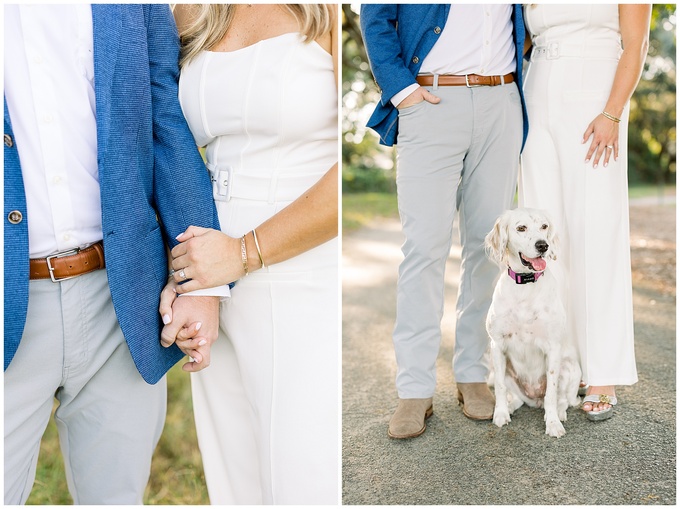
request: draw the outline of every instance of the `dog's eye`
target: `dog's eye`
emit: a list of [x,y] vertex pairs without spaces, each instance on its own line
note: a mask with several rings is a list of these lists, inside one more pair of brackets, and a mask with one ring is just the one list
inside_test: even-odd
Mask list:
[[549,226],[547,224],[543,224],[541,228],[543,230],[549,229],[548,228]]
[[516,230],[519,232],[525,232],[527,228],[526,226],[522,225],[518,226],[517,225]]

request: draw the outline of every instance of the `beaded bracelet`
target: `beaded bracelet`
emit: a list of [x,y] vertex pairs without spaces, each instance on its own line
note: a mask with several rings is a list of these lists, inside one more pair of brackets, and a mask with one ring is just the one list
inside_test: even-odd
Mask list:
[[602,111],[602,115],[606,117],[608,119],[616,123],[620,123],[621,121],[621,119],[613,116],[605,111]]

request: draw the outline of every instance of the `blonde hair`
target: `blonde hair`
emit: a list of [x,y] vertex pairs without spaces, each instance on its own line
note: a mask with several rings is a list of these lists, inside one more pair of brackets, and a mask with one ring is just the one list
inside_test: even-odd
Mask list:
[[[224,38],[233,20],[236,4],[202,4],[191,6],[197,11],[191,22],[186,27],[182,27],[179,34],[181,43],[180,66],[184,66],[201,51],[212,48]],[[294,16],[298,23],[300,32],[306,42],[310,42],[330,32],[335,21],[332,6],[328,4],[280,4]]]

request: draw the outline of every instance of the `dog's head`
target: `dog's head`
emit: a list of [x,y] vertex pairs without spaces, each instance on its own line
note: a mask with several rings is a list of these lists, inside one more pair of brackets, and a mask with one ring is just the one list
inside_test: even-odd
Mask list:
[[556,260],[557,237],[553,223],[544,210],[520,208],[506,211],[499,217],[490,233],[486,236],[485,245],[490,257],[501,266],[508,266],[516,273],[530,272],[540,272],[545,270],[548,259]]

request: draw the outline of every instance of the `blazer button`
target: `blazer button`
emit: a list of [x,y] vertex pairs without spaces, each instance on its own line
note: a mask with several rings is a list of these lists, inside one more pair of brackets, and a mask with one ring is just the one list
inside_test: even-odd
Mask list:
[[419,60],[420,59],[416,56],[414,56],[412,60],[412,61],[414,64],[418,64]]
[[23,220],[23,216],[21,212],[17,210],[14,210],[9,213],[8,218],[9,222],[14,225],[19,224]]
[[4,142],[5,146],[10,148],[13,147],[13,140],[11,136],[7,134],[4,134]]
[[441,32],[441,28],[438,26],[434,28],[434,33],[436,34],[440,34]]

